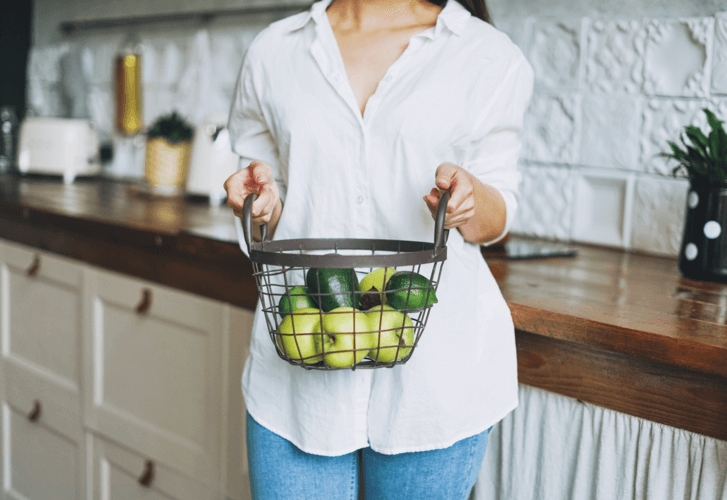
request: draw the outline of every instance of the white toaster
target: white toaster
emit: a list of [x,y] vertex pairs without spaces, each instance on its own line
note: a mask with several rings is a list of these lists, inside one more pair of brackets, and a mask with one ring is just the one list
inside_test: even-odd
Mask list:
[[71,183],[78,175],[94,175],[100,171],[98,133],[93,123],[87,120],[79,119],[45,118],[27,118],[22,122],[19,133],[17,166],[20,173],[36,173],[62,176],[65,183]]

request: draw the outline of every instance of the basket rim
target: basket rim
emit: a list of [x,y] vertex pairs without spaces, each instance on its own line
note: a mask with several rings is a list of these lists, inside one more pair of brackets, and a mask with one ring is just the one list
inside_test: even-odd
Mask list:
[[[254,263],[292,267],[335,268],[378,267],[400,267],[426,264],[445,261],[447,257],[447,246],[443,246],[436,252],[434,243],[405,240],[346,238],[342,239],[330,238],[318,239],[307,238],[303,239],[270,240],[251,244],[249,259]],[[343,255],[336,252],[340,250],[354,250],[371,252],[371,255]],[[327,251],[335,252],[327,254],[307,254],[301,252],[310,251]],[[376,255],[376,252],[397,252]]]

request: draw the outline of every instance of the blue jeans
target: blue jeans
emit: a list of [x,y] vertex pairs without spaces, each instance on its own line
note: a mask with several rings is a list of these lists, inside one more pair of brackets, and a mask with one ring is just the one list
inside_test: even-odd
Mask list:
[[248,413],[247,418],[247,443],[250,479],[253,500],[356,500],[358,493],[360,465],[366,500],[466,500],[475,482],[483,460],[491,428],[475,436],[464,439],[445,449],[389,455],[381,454],[367,448],[341,456],[331,457],[309,454],[302,451],[290,442],[257,423]]

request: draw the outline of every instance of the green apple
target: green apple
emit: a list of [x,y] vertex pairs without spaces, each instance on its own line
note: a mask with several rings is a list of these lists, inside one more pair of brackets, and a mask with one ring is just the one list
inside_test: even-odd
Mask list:
[[[363,294],[360,305],[362,309],[366,310],[378,305],[386,304],[386,295],[384,292],[390,278],[397,272],[395,268],[378,268],[366,275],[361,281],[359,285],[359,290],[363,292],[373,292]],[[374,293],[377,291],[381,292],[378,294]]]
[[367,314],[371,327],[374,331],[380,330],[380,334],[373,339],[374,346],[368,356],[381,363],[389,363],[407,356],[412,349],[414,337],[414,325],[408,315],[387,305],[382,305],[370,309]]
[[351,307],[343,306],[334,309],[324,314],[321,327],[323,334],[323,341],[322,350],[324,358],[324,362],[327,366],[339,368],[349,367],[361,361],[369,352],[373,345],[373,336],[366,313]]
[[316,308],[301,308],[287,315],[280,324],[277,342],[281,350],[290,358],[297,361],[301,361],[306,364],[312,364],[322,361],[321,350],[321,311]]

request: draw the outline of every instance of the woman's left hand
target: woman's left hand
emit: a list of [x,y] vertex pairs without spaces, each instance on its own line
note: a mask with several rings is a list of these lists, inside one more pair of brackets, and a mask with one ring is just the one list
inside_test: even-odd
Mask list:
[[475,189],[474,180],[470,173],[460,167],[450,163],[443,163],[437,168],[435,182],[436,188],[432,188],[431,192],[423,198],[433,217],[436,215],[437,207],[441,190],[450,190],[450,199],[447,208],[444,225],[445,229],[456,228],[465,224],[475,215]]

